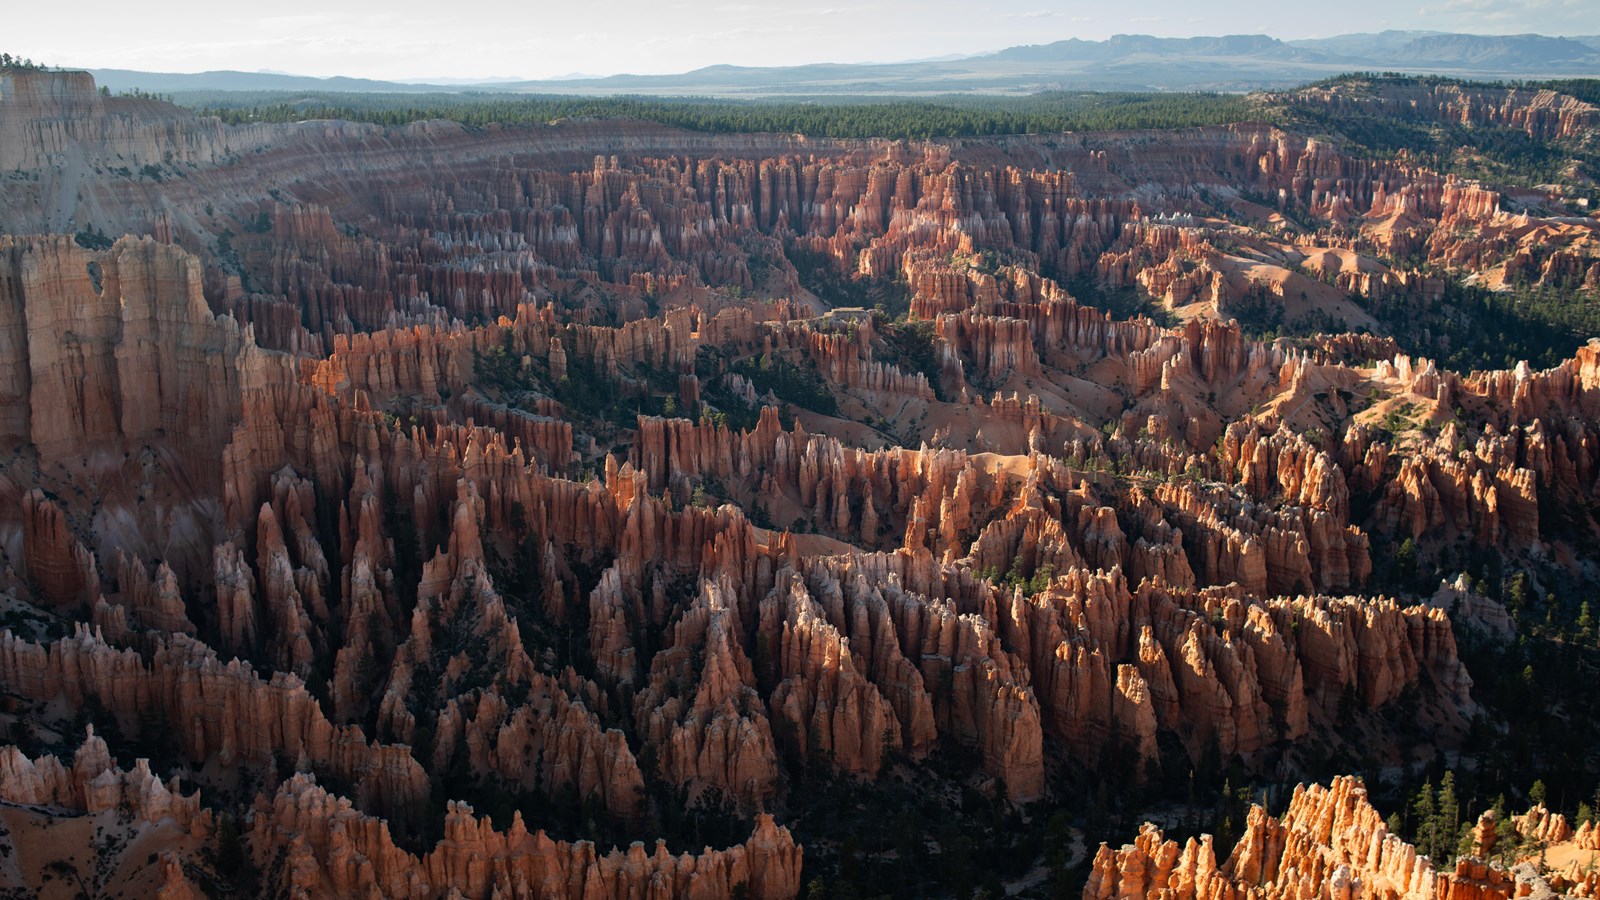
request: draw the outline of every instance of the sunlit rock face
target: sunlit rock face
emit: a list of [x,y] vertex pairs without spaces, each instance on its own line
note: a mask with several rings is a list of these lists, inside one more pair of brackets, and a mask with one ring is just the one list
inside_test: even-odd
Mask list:
[[[1446,270],[1512,281],[1595,279],[1600,255],[1586,225],[1504,212],[1493,189],[1263,126],[918,143],[703,134],[620,120],[474,130],[439,121],[389,129],[338,122],[230,128],[156,101],[103,97],[78,73],[6,73],[0,84],[0,443],[0,681],[14,744],[0,747],[0,799],[50,820],[131,816],[151,848],[115,872],[166,897],[192,896],[223,858],[291,897],[793,897],[807,884],[804,843],[833,840],[804,819],[818,778],[867,790],[907,782],[1036,809],[1068,808],[1063,773],[1113,773],[1137,785],[1217,763],[1312,782],[1318,752],[1356,745],[1385,766],[1408,762],[1396,710],[1450,751],[1479,710],[1450,616],[1498,617],[1468,582],[1406,601],[1382,588],[1400,545],[1575,557],[1546,516],[1595,495],[1600,471],[1600,347],[1592,343],[1555,367],[1460,373],[1403,352],[1370,314],[1375,304],[1438,301]],[[1301,788],[1279,818],[1258,807],[1225,863],[1205,839],[1179,846],[1148,825],[1133,846],[1098,851],[1085,897],[1509,897],[1516,885],[1475,863],[1437,869],[1388,832],[1357,780]],[[1548,141],[1594,125],[1594,108],[1516,90],[1489,99],[1433,88],[1412,100]],[[1201,189],[1266,199],[1310,225],[1299,236],[1195,213]],[[1263,343],[1230,318],[1263,305],[1344,322],[1345,332]],[[1112,317],[1063,285],[1134,291],[1176,323]],[[1541,812],[1517,820],[1521,833],[1593,847],[1594,831]],[[14,848],[51,840],[48,825],[7,823]],[[39,890],[45,869],[19,864],[0,875]],[[1377,263],[1392,254],[1427,262],[1414,270]]]

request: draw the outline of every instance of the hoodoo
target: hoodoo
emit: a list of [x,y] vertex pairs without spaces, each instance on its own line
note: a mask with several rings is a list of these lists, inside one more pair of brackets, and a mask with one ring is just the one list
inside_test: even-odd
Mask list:
[[[889,105],[819,105],[819,134],[682,127],[700,100],[634,117],[529,114],[512,100],[416,122],[358,103],[334,120],[277,108],[205,116],[156,98],[99,92],[91,76],[9,65],[0,74],[0,894],[22,896],[506,898],[1083,897],[1088,900],[1596,898],[1596,578],[1600,540],[1600,226],[1590,212],[1598,95],[1588,81],[1516,88],[1408,78],[1354,78],[1246,98],[1190,99],[1252,114],[1101,131],[1013,123],[911,141]],[[863,117],[873,135],[842,137],[841,109]]]

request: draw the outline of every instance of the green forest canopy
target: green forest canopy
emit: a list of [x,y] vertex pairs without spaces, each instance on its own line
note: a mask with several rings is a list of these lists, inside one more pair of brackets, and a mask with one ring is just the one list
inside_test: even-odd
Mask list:
[[1208,93],[1122,93],[1052,92],[1023,97],[950,96],[924,100],[871,97],[769,100],[744,100],[629,96],[613,97],[514,96],[496,93],[428,94],[284,93],[278,92],[210,92],[177,94],[178,101],[231,123],[293,121],[326,117],[394,126],[429,119],[452,120],[468,126],[541,124],[569,118],[633,118],[709,133],[794,132],[820,137],[914,139],[1078,131],[1185,127],[1250,119],[1252,105],[1245,96]]
[[[438,93],[236,92],[183,92],[176,95],[178,102],[231,123],[295,121],[326,118],[394,125],[433,119],[454,121],[469,126],[542,124],[569,118],[632,118],[711,133],[796,132],[818,137],[918,139],[1060,132],[1179,128],[1260,120],[1288,126],[1363,127],[1349,123],[1313,121],[1302,108],[1279,101],[1289,93],[1252,95],[1194,92],[1114,92],[1050,91],[1027,96],[948,95],[923,99],[860,96],[748,100],[692,97],[512,95],[488,92]],[[1459,83],[1470,86],[1551,88],[1591,102],[1600,102],[1600,79],[1569,79],[1550,83]],[[1450,79],[1422,76],[1357,74],[1317,83],[1360,85],[1445,83]],[[1428,141],[1406,130],[1406,142],[1413,147]],[[1455,140],[1458,133],[1432,135],[1438,140]]]

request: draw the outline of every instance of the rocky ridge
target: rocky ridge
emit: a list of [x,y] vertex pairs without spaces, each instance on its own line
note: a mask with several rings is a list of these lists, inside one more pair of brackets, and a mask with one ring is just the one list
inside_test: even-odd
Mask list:
[[[1361,745],[1391,766],[1410,764],[1403,725],[1427,728],[1442,749],[1462,741],[1480,707],[1451,622],[1462,602],[1405,600],[1380,587],[1399,543],[1568,558],[1571,501],[1600,496],[1600,350],[1594,342],[1553,368],[1454,373],[1370,334],[1255,342],[1228,315],[1252,304],[1330,304],[1354,326],[1375,303],[1438,300],[1437,275],[1374,270],[1364,255],[1411,246],[1445,270],[1584,268],[1590,246],[1559,223],[1503,213],[1492,191],[1395,161],[1352,160],[1320,142],[1243,124],[1097,148],[1082,137],[917,144],[691,134],[597,122],[477,136],[435,122],[388,130],[337,123],[233,131],[150,101],[103,100],[76,77],[4,75],[0,121],[30,186],[0,201],[0,223],[51,231],[50,179],[71,170],[109,228],[137,233],[95,250],[64,234],[0,237],[0,436],[14,450],[0,472],[0,592],[47,623],[0,634],[7,720],[49,722],[61,710],[101,710],[104,734],[52,756],[0,748],[0,798],[89,816],[123,805],[215,842],[216,813],[156,774],[181,774],[243,823],[252,859],[272,884],[296,896],[584,895],[793,896],[802,889],[802,840],[784,823],[818,772],[866,786],[971,759],[965,787],[1018,805],[1059,800],[1063,771],[1152,782],[1220,758],[1250,771],[1299,772],[1321,747]],[[1226,864],[1203,841],[1181,848],[1149,830],[1133,848],[1096,856],[1089,894],[1510,896],[1504,874],[1471,865],[1440,874],[1386,831],[1353,780],[1302,790],[1279,820],[1259,810]],[[1196,183],[1245,190],[1319,226],[1292,239],[1185,212]],[[1134,287],[1183,315],[1179,325],[1112,318],[1064,285]],[[743,829],[723,849],[686,846],[674,828],[705,809],[724,810]],[[1513,98],[1494,121],[1566,133],[1583,111]],[[829,284],[898,283],[907,321],[855,308]],[[132,185],[109,164],[165,158],[177,146],[186,175]],[[167,756],[116,769],[105,742],[149,741],[169,735]],[[176,850],[161,865],[172,896],[181,896],[195,859]],[[1573,259],[1516,259],[1533,234]],[[1566,826],[1535,816],[1525,827],[1549,841]],[[134,193],[160,197],[156,219],[139,219]]]

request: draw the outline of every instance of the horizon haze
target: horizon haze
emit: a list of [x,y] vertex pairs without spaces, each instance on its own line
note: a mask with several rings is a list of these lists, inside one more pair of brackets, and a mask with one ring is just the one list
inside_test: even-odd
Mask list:
[[[1343,3],[1338,18],[1258,0],[1188,3],[1177,0],[1149,0],[1133,15],[1118,15],[1099,3],[999,0],[981,13],[947,0],[890,0],[815,8],[752,2],[693,3],[620,0],[598,18],[590,6],[552,7],[530,22],[523,8],[490,4],[471,19],[428,3],[341,4],[339,10],[301,0],[275,4],[271,13],[207,14],[190,0],[163,5],[163,16],[100,0],[68,6],[30,6],[9,13],[9,50],[58,67],[186,73],[227,70],[433,83],[681,73],[712,65],[779,66],[825,63],[859,64],[926,60],[991,53],[1007,47],[1072,39],[1103,40],[1117,34],[1187,37],[1227,34],[1267,34],[1283,40],[1326,38],[1351,32],[1406,30],[1501,35],[1538,34],[1572,36],[1600,34],[1600,6],[1586,0],[1420,0],[1415,5],[1361,0]],[[91,31],[77,27],[86,20],[100,25]],[[485,22],[506,23],[486,34]]]

